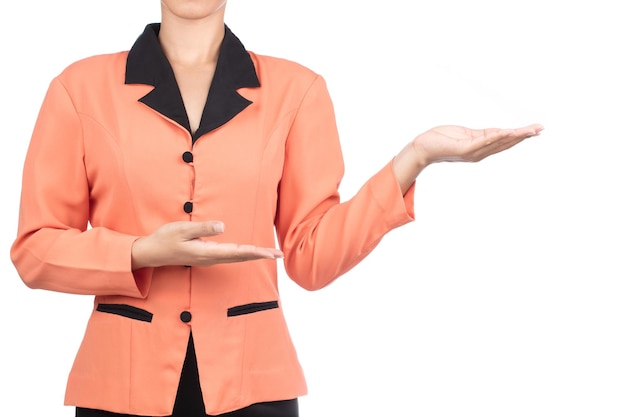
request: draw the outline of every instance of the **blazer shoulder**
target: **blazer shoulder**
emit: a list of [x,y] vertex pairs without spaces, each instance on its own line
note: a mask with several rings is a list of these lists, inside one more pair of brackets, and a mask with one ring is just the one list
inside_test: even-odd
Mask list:
[[318,73],[307,67],[299,63],[283,58],[257,54],[249,52],[257,70],[257,74],[262,85],[269,83],[273,85],[277,83],[282,84],[287,84],[292,86],[297,85],[301,85],[305,88],[311,85],[315,79],[321,77]]
[[81,59],[70,64],[56,77],[66,88],[79,87],[83,86],[87,84],[93,85],[95,83],[103,82],[112,78],[124,80],[126,60],[129,51],[123,51],[114,53],[95,55]]

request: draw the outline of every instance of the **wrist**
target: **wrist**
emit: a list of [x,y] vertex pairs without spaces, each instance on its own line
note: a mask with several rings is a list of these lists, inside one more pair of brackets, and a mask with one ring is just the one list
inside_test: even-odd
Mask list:
[[422,153],[417,150],[413,143],[410,143],[402,149],[398,155],[393,159],[393,166],[395,174],[403,194],[408,190],[419,174],[428,164]]
[[146,237],[140,237],[134,241],[131,247],[131,270],[135,271],[135,270],[151,266],[148,261],[148,252],[146,248]]

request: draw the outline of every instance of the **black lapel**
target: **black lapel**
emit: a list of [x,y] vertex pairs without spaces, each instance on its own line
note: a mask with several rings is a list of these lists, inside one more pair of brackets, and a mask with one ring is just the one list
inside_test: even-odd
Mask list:
[[[260,85],[253,62],[241,42],[226,26],[225,33],[219,53],[217,65],[199,127],[193,136],[194,141],[203,135],[225,124],[252,103],[235,90],[246,87],[259,87]],[[127,59],[125,84],[149,84],[156,88],[138,100],[190,131],[189,123],[182,99],[173,71],[162,50],[158,38],[160,23],[148,24],[130,51]]]

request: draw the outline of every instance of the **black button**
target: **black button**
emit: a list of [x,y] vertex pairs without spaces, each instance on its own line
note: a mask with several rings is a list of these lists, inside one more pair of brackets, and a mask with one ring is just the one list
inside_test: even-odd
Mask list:
[[180,315],[181,322],[188,323],[191,321],[192,317],[191,313],[188,311],[183,311]]
[[185,202],[183,208],[186,213],[191,213],[193,210],[193,203],[191,202]]
[[182,158],[184,162],[189,163],[193,162],[193,155],[191,152],[187,151],[182,154]]

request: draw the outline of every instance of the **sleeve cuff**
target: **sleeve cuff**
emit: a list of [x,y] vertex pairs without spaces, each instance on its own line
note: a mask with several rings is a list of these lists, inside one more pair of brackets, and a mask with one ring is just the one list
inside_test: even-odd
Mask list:
[[395,228],[415,220],[414,207],[414,198],[415,184],[414,182],[403,196],[393,168],[393,161],[391,161],[369,180],[369,186],[370,192],[374,200],[384,214],[384,222],[390,229]]
[[109,261],[117,265],[112,268],[113,270],[126,271],[127,278],[116,277],[118,281],[115,285],[118,287],[114,292],[120,295],[124,295],[139,298],[145,298],[148,294],[154,270],[154,268],[143,268],[133,271],[131,268],[131,256],[132,246],[139,236],[122,236],[123,242],[118,242],[119,244],[112,245],[115,249],[109,255]]

